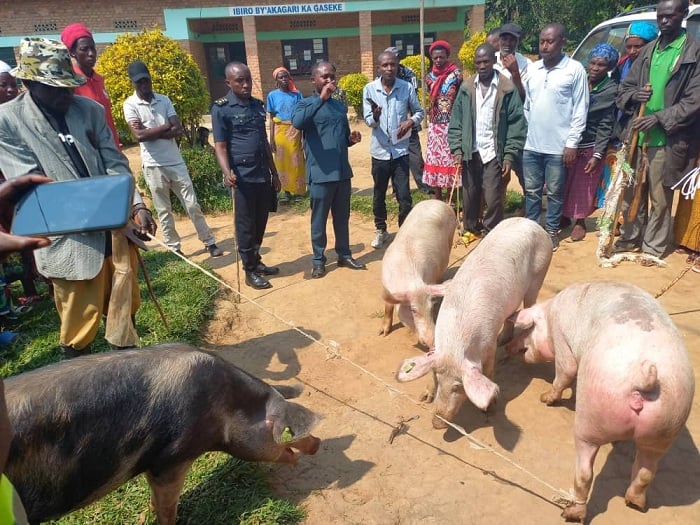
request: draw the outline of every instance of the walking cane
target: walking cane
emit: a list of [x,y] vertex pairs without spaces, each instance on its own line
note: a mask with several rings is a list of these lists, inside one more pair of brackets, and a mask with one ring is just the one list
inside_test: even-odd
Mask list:
[[236,208],[235,207],[235,194],[236,188],[232,186],[231,191],[232,208],[233,226],[233,244],[234,262],[236,269],[237,294],[234,299],[234,303],[240,303],[241,294],[240,277],[240,269],[238,247],[238,242],[235,221]]
[[[639,136],[639,131],[635,130],[632,134],[629,146],[629,150],[627,153],[627,157],[623,160],[629,165],[631,165],[637,145]],[[625,189],[624,184],[622,190],[617,198],[613,220],[617,220],[619,213],[620,206],[624,197]],[[605,253],[610,254],[612,250],[612,246],[614,241],[614,235],[610,235],[606,246],[605,247]],[[642,101],[636,118],[639,118],[643,116],[645,112],[647,103]],[[622,166],[620,166],[618,172],[618,176],[624,176]],[[651,84],[646,84],[645,88],[651,89]],[[640,183],[635,190],[635,194],[641,185]]]
[[[637,162],[638,169],[636,170],[635,185],[635,191],[630,206],[627,211],[627,217],[625,217],[625,222],[631,222],[635,220],[640,206],[642,195],[642,190],[647,178],[648,162],[646,156],[647,143],[645,142],[642,148],[641,158]],[[634,137],[629,159],[631,163],[638,140],[639,131],[637,131]],[[646,106],[646,102],[640,105],[639,117],[643,116]],[[651,84],[646,84],[644,89],[651,89]]]

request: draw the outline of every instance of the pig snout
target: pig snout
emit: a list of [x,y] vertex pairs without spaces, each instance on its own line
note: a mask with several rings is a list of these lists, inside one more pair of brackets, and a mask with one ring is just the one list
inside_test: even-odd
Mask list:
[[281,463],[288,463],[293,464],[297,463],[300,455],[312,455],[316,454],[320,447],[321,440],[313,435],[310,435],[293,443],[288,444],[288,446],[283,449],[278,457],[275,461]]

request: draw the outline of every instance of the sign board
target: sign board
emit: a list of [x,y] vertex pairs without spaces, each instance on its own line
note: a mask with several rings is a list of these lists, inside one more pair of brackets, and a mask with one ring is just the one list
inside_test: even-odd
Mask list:
[[292,4],[270,5],[243,6],[229,7],[230,16],[263,16],[286,15],[299,15],[340,13],[345,11],[345,3],[325,2],[327,3],[308,3]]

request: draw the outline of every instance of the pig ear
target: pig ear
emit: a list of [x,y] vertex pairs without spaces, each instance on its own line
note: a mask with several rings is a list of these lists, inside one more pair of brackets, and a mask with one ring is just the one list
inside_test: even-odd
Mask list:
[[402,363],[396,375],[396,380],[400,382],[410,382],[423,376],[433,369],[435,360],[435,352],[430,352],[427,354],[406,359]]
[[470,366],[463,372],[462,379],[466,395],[472,402],[476,406],[483,411],[486,411],[489,406],[498,396],[499,390],[497,385],[483,374],[477,367]]
[[304,407],[295,403],[279,400],[284,406],[276,404],[269,408],[269,412],[266,418],[266,423],[271,429],[276,443],[288,443],[293,442],[310,435],[312,430],[321,418],[316,414]]
[[514,324],[514,328],[521,330],[531,328],[534,324],[534,318],[532,309],[528,308],[516,312],[507,318],[507,322],[508,321]]
[[295,385],[277,385],[271,386],[286,399],[291,399],[299,397],[303,391],[303,385],[299,384]]
[[432,284],[427,286],[427,293],[433,296],[438,296],[443,297],[450,287],[451,279],[439,284]]

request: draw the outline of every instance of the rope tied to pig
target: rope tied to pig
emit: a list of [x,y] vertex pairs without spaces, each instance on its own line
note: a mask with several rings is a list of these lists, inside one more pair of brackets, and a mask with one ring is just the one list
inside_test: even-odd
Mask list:
[[[339,344],[334,339],[325,343],[298,327],[292,322],[283,318],[244,294],[220,278],[171,248],[161,241],[149,234],[149,238],[176,255],[190,265],[216,281],[224,287],[248,302],[261,311],[269,315],[326,351],[327,359],[340,359],[364,373],[393,393],[404,398],[425,411],[432,412],[425,404],[412,398],[409,394],[388,383],[384,379],[365,367],[355,362],[341,353]],[[436,417],[465,437],[476,449],[488,451],[541,484],[556,494],[550,500],[558,506],[568,506],[577,502],[571,493],[555,487],[494,448],[470,434],[462,427],[446,420],[437,414],[432,414]]]

